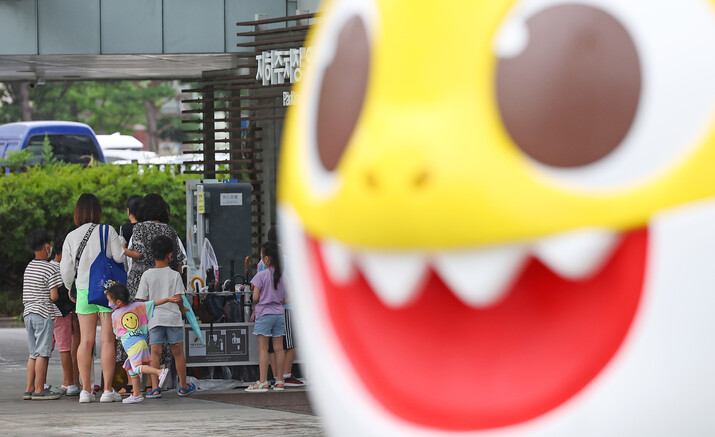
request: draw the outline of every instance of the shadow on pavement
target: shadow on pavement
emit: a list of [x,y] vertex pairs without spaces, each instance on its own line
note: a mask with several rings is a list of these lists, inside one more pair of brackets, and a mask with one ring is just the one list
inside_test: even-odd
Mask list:
[[291,391],[287,390],[281,393],[272,392],[260,393],[248,393],[242,390],[235,393],[218,393],[214,394],[206,393],[197,393],[191,396],[200,399],[231,404],[235,404],[258,408],[276,410],[311,415],[315,415],[310,404],[306,391]]

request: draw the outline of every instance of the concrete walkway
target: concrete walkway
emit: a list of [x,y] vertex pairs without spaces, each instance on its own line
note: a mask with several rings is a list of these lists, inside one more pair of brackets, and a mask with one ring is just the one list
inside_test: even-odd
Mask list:
[[[246,398],[246,393],[241,389],[225,391],[202,391],[185,398],[179,397],[175,390],[166,391],[161,399],[147,400],[140,404],[126,405],[119,403],[102,404],[98,403],[79,404],[77,397],[67,398],[51,401],[23,401],[21,397],[25,387],[25,364],[27,357],[26,333],[23,328],[0,328],[0,434],[4,436],[19,436],[120,435],[130,433],[141,435],[200,436],[323,436],[319,419],[315,415],[290,412],[300,409],[285,405],[307,400],[296,392],[303,392],[305,388],[290,388],[283,393],[275,392],[252,394],[261,398]],[[57,385],[61,382],[61,369],[59,355],[56,351],[50,361],[48,376],[49,383]],[[266,407],[258,408],[241,405],[241,402]]]

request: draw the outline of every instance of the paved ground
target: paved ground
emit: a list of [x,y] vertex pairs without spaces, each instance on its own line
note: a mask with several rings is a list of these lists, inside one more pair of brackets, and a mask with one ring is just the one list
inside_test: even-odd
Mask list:
[[[323,436],[319,419],[312,414],[304,388],[291,388],[282,393],[276,392],[249,394],[240,389],[225,391],[202,391],[186,398],[179,398],[175,390],[166,391],[162,399],[145,401],[135,405],[124,405],[120,403],[103,404],[97,403],[79,404],[77,398],[64,398],[54,401],[22,401],[21,395],[25,387],[25,364],[27,356],[26,334],[24,328],[1,328],[0,333],[0,436],[118,435],[133,431],[137,434],[150,435],[166,434],[174,436],[196,436],[201,435],[224,436]],[[61,371],[59,356],[56,351],[50,361],[48,382],[58,385],[61,381]]]

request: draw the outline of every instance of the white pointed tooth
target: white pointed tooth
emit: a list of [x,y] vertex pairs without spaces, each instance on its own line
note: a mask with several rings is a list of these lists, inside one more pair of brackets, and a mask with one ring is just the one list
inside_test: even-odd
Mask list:
[[357,255],[357,260],[364,275],[374,291],[386,305],[393,307],[401,307],[408,303],[416,294],[426,273],[427,261],[425,255],[412,253],[368,252],[362,252]]
[[434,263],[442,279],[458,297],[466,303],[473,306],[484,307],[497,302],[507,291],[511,283],[518,274],[528,255],[528,249],[522,245],[512,245],[486,249],[436,254]]
[[565,233],[539,240],[534,247],[534,254],[555,272],[568,279],[582,279],[598,271],[610,256],[619,240],[620,236],[615,232],[600,228],[588,228]]
[[347,247],[333,239],[329,239],[321,242],[320,246],[321,254],[324,263],[331,280],[337,283],[344,283],[349,281],[353,276],[355,270],[352,262],[352,258],[349,250]]

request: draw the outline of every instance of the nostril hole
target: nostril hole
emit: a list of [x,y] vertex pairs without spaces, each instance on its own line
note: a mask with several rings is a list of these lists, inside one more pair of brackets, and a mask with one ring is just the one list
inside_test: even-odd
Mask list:
[[425,186],[428,182],[430,177],[428,171],[424,170],[420,171],[413,180],[413,184],[415,188],[421,188]]
[[368,171],[366,175],[366,182],[367,186],[371,189],[376,189],[378,184],[377,183],[377,179],[373,172],[372,171]]

